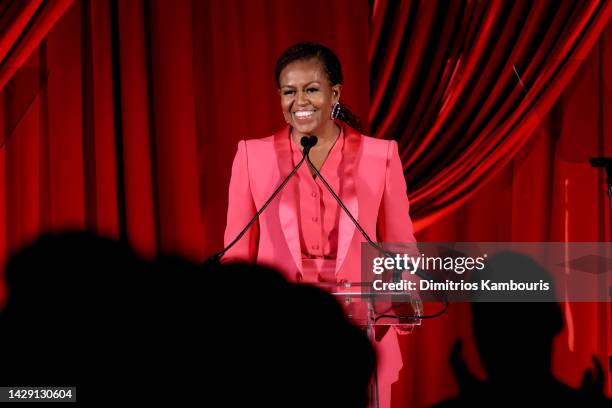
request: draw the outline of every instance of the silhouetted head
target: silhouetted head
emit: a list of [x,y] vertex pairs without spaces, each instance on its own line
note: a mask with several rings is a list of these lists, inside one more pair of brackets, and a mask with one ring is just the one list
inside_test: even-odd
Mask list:
[[364,333],[349,322],[332,296],[316,288],[291,284],[275,271],[260,266],[233,264],[206,269],[178,258],[160,257],[154,262],[145,262],[119,243],[84,233],[66,233],[42,238],[11,258],[7,267],[8,302],[0,317],[0,384],[76,385],[80,401],[182,401],[213,394],[221,395],[227,405],[248,401],[251,405],[317,406],[331,402],[347,406],[362,407],[366,405],[368,384],[375,366],[374,352]]
[[326,292],[312,286],[288,283],[277,273],[260,266],[240,264],[228,264],[215,272],[225,276],[224,281],[233,283],[230,287],[219,289],[218,298],[224,299],[214,311],[215,321],[226,321],[220,341],[237,340],[238,346],[232,349],[224,349],[214,378],[226,379],[230,384],[241,384],[258,395],[250,402],[288,406],[333,406],[366,407],[368,386],[375,367],[375,357],[373,349],[363,331],[350,323],[336,299]]
[[[527,380],[532,377],[550,374],[552,343],[555,336],[559,334],[563,326],[563,321],[560,307],[554,297],[554,286],[552,286],[549,295],[527,295],[527,299],[532,301],[518,302],[503,301],[506,295],[509,301],[513,296],[501,294],[484,294],[489,297],[488,301],[475,302],[471,304],[473,315],[473,325],[476,343],[483,363],[491,380],[496,381],[510,378],[514,381]],[[512,279],[518,282],[538,282],[542,280],[550,282],[550,274],[526,255],[507,252],[493,256],[487,261],[486,268],[480,279],[490,279],[494,282],[504,282]]]

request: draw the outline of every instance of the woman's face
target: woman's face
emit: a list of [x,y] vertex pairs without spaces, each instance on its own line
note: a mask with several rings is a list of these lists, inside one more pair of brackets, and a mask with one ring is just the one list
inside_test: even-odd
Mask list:
[[321,136],[327,127],[333,126],[333,121],[330,117],[333,105],[339,100],[341,88],[339,84],[332,86],[320,62],[315,59],[295,61],[287,65],[282,71],[279,78],[280,86],[279,92],[281,101],[281,105],[286,122],[301,134],[312,134]]

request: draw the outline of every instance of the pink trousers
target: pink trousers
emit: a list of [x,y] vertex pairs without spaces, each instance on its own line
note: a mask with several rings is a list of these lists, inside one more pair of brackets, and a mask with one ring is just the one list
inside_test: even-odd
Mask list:
[[[391,385],[398,380],[399,372],[403,365],[398,339],[398,335],[394,329],[390,328],[381,340],[377,343],[371,335],[371,342],[376,350],[377,358],[377,367],[378,399],[380,408],[390,408],[391,404]],[[335,259],[326,259],[318,258],[312,259],[304,258],[302,261],[302,275],[300,280],[304,283],[319,285],[324,289],[328,290],[336,285],[335,269]]]

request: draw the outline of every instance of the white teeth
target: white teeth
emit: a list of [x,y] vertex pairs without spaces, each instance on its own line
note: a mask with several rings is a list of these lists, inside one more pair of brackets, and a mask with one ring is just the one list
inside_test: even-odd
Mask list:
[[299,118],[306,118],[311,116],[314,112],[315,111],[297,111],[296,113],[295,111],[295,116]]

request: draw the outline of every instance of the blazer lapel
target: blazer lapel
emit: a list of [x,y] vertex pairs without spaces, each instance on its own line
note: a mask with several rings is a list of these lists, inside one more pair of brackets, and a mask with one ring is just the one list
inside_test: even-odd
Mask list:
[[[355,185],[355,168],[360,150],[361,146],[361,137],[350,127],[344,125],[345,139],[345,147],[342,162],[342,174],[340,178],[340,191],[338,194],[354,218],[358,220],[359,211],[358,200]],[[345,259],[356,229],[351,220],[342,209],[340,208],[338,241],[336,265],[336,276]]]
[[[290,252],[297,268],[301,273],[302,269],[301,252],[298,226],[297,201],[298,193],[295,178],[292,178],[280,193],[279,210],[279,219],[282,230]],[[293,170],[292,157],[290,146],[289,133],[290,127],[288,126],[274,135],[275,150],[277,154],[280,178],[280,183]]]

